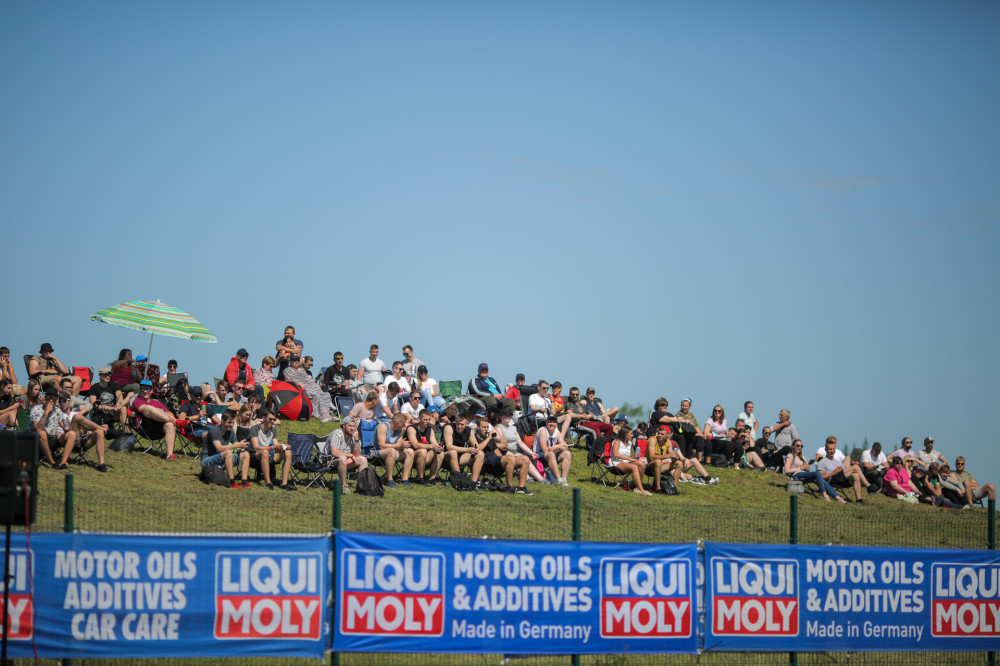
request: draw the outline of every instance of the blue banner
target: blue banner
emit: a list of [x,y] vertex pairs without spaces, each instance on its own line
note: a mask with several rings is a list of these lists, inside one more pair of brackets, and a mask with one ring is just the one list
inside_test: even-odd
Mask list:
[[809,546],[784,546],[707,543],[705,549],[707,615],[704,649],[710,651],[1000,651],[1000,552],[986,551]]
[[336,603],[334,649],[338,651],[522,654],[674,653],[696,651],[695,583],[696,544],[628,544],[479,540],[390,536],[340,532],[336,537]]
[[41,658],[290,656],[322,658],[329,635],[330,542],[328,537],[144,536],[42,533],[31,536],[29,549],[24,534],[12,535],[8,650],[11,657],[32,657],[35,647]]

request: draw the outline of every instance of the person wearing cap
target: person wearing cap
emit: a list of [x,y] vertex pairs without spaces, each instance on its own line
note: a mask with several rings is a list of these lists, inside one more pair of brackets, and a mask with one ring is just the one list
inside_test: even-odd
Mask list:
[[426,367],[423,361],[413,355],[413,350],[412,346],[407,344],[402,347],[402,353],[404,358],[403,363],[406,376],[411,380],[416,378],[419,367],[424,366]]
[[291,354],[289,358],[289,365],[285,371],[285,381],[298,384],[312,402],[317,416],[322,423],[330,422],[334,419],[331,414],[332,406],[332,399],[329,393],[323,390],[321,386],[301,367],[301,357],[297,354]]
[[63,451],[60,462],[53,465],[53,469],[64,470],[68,468],[68,461],[74,447],[77,443],[84,448],[98,447],[98,472],[106,472],[105,455],[105,433],[109,427],[96,424],[81,414],[70,412],[72,397],[68,392],[56,392],[52,386],[46,392],[46,401],[42,413],[35,426],[39,436],[40,447],[45,440],[43,451],[50,463],[54,462],[50,452],[62,445]]
[[534,450],[544,461],[549,470],[555,478],[555,483],[564,486],[569,486],[567,478],[571,466],[572,456],[569,446],[559,428],[558,417],[551,415],[546,418],[545,425],[537,430],[533,445]]
[[935,440],[931,437],[926,437],[924,441],[924,450],[919,452],[917,456],[919,462],[923,467],[928,467],[933,463],[937,463],[939,466],[947,464],[947,459],[938,451],[934,450],[934,446]]
[[610,423],[612,418],[618,413],[620,407],[616,406],[610,409],[605,409],[602,400],[596,396],[596,392],[594,387],[588,387],[585,394],[587,410],[593,415],[596,420],[606,423]]
[[903,464],[903,458],[894,454],[890,462],[890,468],[883,477],[884,485],[883,491],[887,496],[897,498],[903,497],[908,495],[913,496],[919,495],[920,491],[914,484],[909,473]]
[[27,368],[29,379],[38,378],[43,387],[57,385],[63,376],[69,377],[72,383],[72,395],[78,395],[82,382],[81,378],[72,374],[64,363],[55,356],[53,346],[47,341],[40,346],[39,355],[31,356]]
[[136,424],[140,426],[142,419],[147,418],[161,423],[164,431],[164,440],[166,444],[166,459],[175,459],[173,451],[176,434],[176,417],[158,400],[152,397],[153,386],[151,380],[145,379],[139,382],[139,396],[132,401],[132,410],[136,415]]
[[333,357],[333,365],[327,367],[322,376],[321,381],[322,388],[333,396],[340,396],[351,397],[351,392],[348,385],[350,377],[350,372],[347,367],[343,365],[344,357],[343,352],[337,351]]
[[83,398],[78,395],[73,395],[72,390],[72,383],[70,377],[64,375],[59,382],[59,390],[68,393],[73,396],[71,402],[70,411],[78,413],[85,413],[89,412],[91,408],[91,404],[85,395]]
[[522,397],[529,396],[537,391],[537,387],[533,385],[525,385],[526,379],[524,373],[517,373],[514,385],[509,385],[503,397],[513,399],[518,406],[522,406]]
[[427,365],[419,365],[417,369],[415,378],[413,380],[413,388],[420,392],[422,403],[428,407],[435,407],[440,408],[444,406],[445,400],[440,395],[437,381],[429,376]]
[[376,344],[371,344],[369,352],[369,356],[361,361],[358,366],[359,370],[359,375],[362,382],[362,393],[366,393],[369,391],[382,384],[383,377],[388,371],[383,361],[378,358],[379,352],[379,346]]
[[475,397],[483,403],[488,410],[495,410],[499,405],[512,411],[518,407],[514,400],[505,398],[497,381],[489,375],[489,367],[485,362],[478,365],[477,376],[469,380],[467,387],[469,395]]
[[228,386],[232,386],[238,382],[245,387],[255,392],[263,399],[263,390],[256,385],[253,370],[248,362],[249,354],[245,348],[240,348],[231,359],[224,372],[223,377]]
[[920,502],[934,506],[955,509],[961,509],[961,505],[955,503],[944,497],[938,473],[939,469],[936,463],[926,469],[917,465],[912,472],[912,483],[917,488]]

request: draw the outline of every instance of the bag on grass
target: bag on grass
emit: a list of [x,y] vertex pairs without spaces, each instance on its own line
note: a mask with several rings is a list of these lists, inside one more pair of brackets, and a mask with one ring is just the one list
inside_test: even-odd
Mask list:
[[126,433],[114,438],[108,446],[109,449],[115,451],[125,451],[129,452],[133,451],[135,445],[137,440],[134,434]]
[[711,465],[714,467],[729,467],[729,461],[728,457],[725,453],[717,452],[712,453]]
[[384,496],[384,490],[381,482],[377,475],[371,467],[367,467],[359,471],[356,486],[356,493],[361,495],[370,496],[376,496],[380,497]]
[[210,485],[217,485],[229,487],[231,483],[224,465],[215,464],[202,467],[201,480]]
[[787,480],[786,488],[789,493],[796,494],[801,494],[805,492],[805,487],[804,483],[801,479],[791,478]]
[[669,496],[675,496],[679,494],[679,492],[674,481],[673,477],[668,474],[661,477],[661,488],[664,493]]
[[459,471],[451,471],[449,477],[449,481],[454,489],[461,491],[475,490],[475,484],[469,476]]

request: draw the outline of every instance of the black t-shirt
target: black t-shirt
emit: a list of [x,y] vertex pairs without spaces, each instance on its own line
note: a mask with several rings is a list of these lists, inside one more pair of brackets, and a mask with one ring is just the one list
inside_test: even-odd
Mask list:
[[201,406],[200,404],[192,401],[187,401],[181,405],[180,412],[193,419],[200,416]]
[[209,429],[202,435],[202,455],[205,457],[214,455],[221,452],[216,449],[215,442],[218,442],[224,445],[231,444],[236,442],[236,430],[232,429],[223,435],[221,428],[216,426]]
[[[660,419],[664,417],[673,418],[674,415],[669,412],[656,410],[652,414],[650,418],[650,424],[656,426],[660,425]],[[674,424],[667,424],[672,426]]]
[[325,385],[339,385],[347,382],[350,374],[346,366],[341,365],[338,369],[336,366],[329,366],[324,373],[322,379],[322,383]]
[[408,427],[411,428],[415,431],[416,435],[418,441],[422,443],[430,443],[431,428],[433,428],[429,425],[424,430],[420,430],[416,425]]
[[470,446],[469,441],[471,430],[468,426],[463,430],[465,431],[459,432],[454,426],[450,426],[453,435],[452,442],[455,447],[466,448]]
[[0,409],[5,409],[9,407],[16,402],[15,396],[11,395],[7,396],[0,397]]
[[117,401],[117,392],[123,388],[117,383],[109,381],[107,387],[102,387],[100,383],[93,384],[87,395],[91,397],[96,397],[98,405],[107,407],[114,406]]

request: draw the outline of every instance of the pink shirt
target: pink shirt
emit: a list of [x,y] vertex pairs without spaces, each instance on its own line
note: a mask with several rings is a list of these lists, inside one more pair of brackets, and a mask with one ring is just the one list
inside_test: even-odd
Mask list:
[[891,486],[890,481],[895,481],[904,490],[904,494],[911,491],[910,486],[910,476],[905,467],[901,466],[899,468],[893,467],[884,475],[884,492],[891,497],[897,497],[901,494]]

